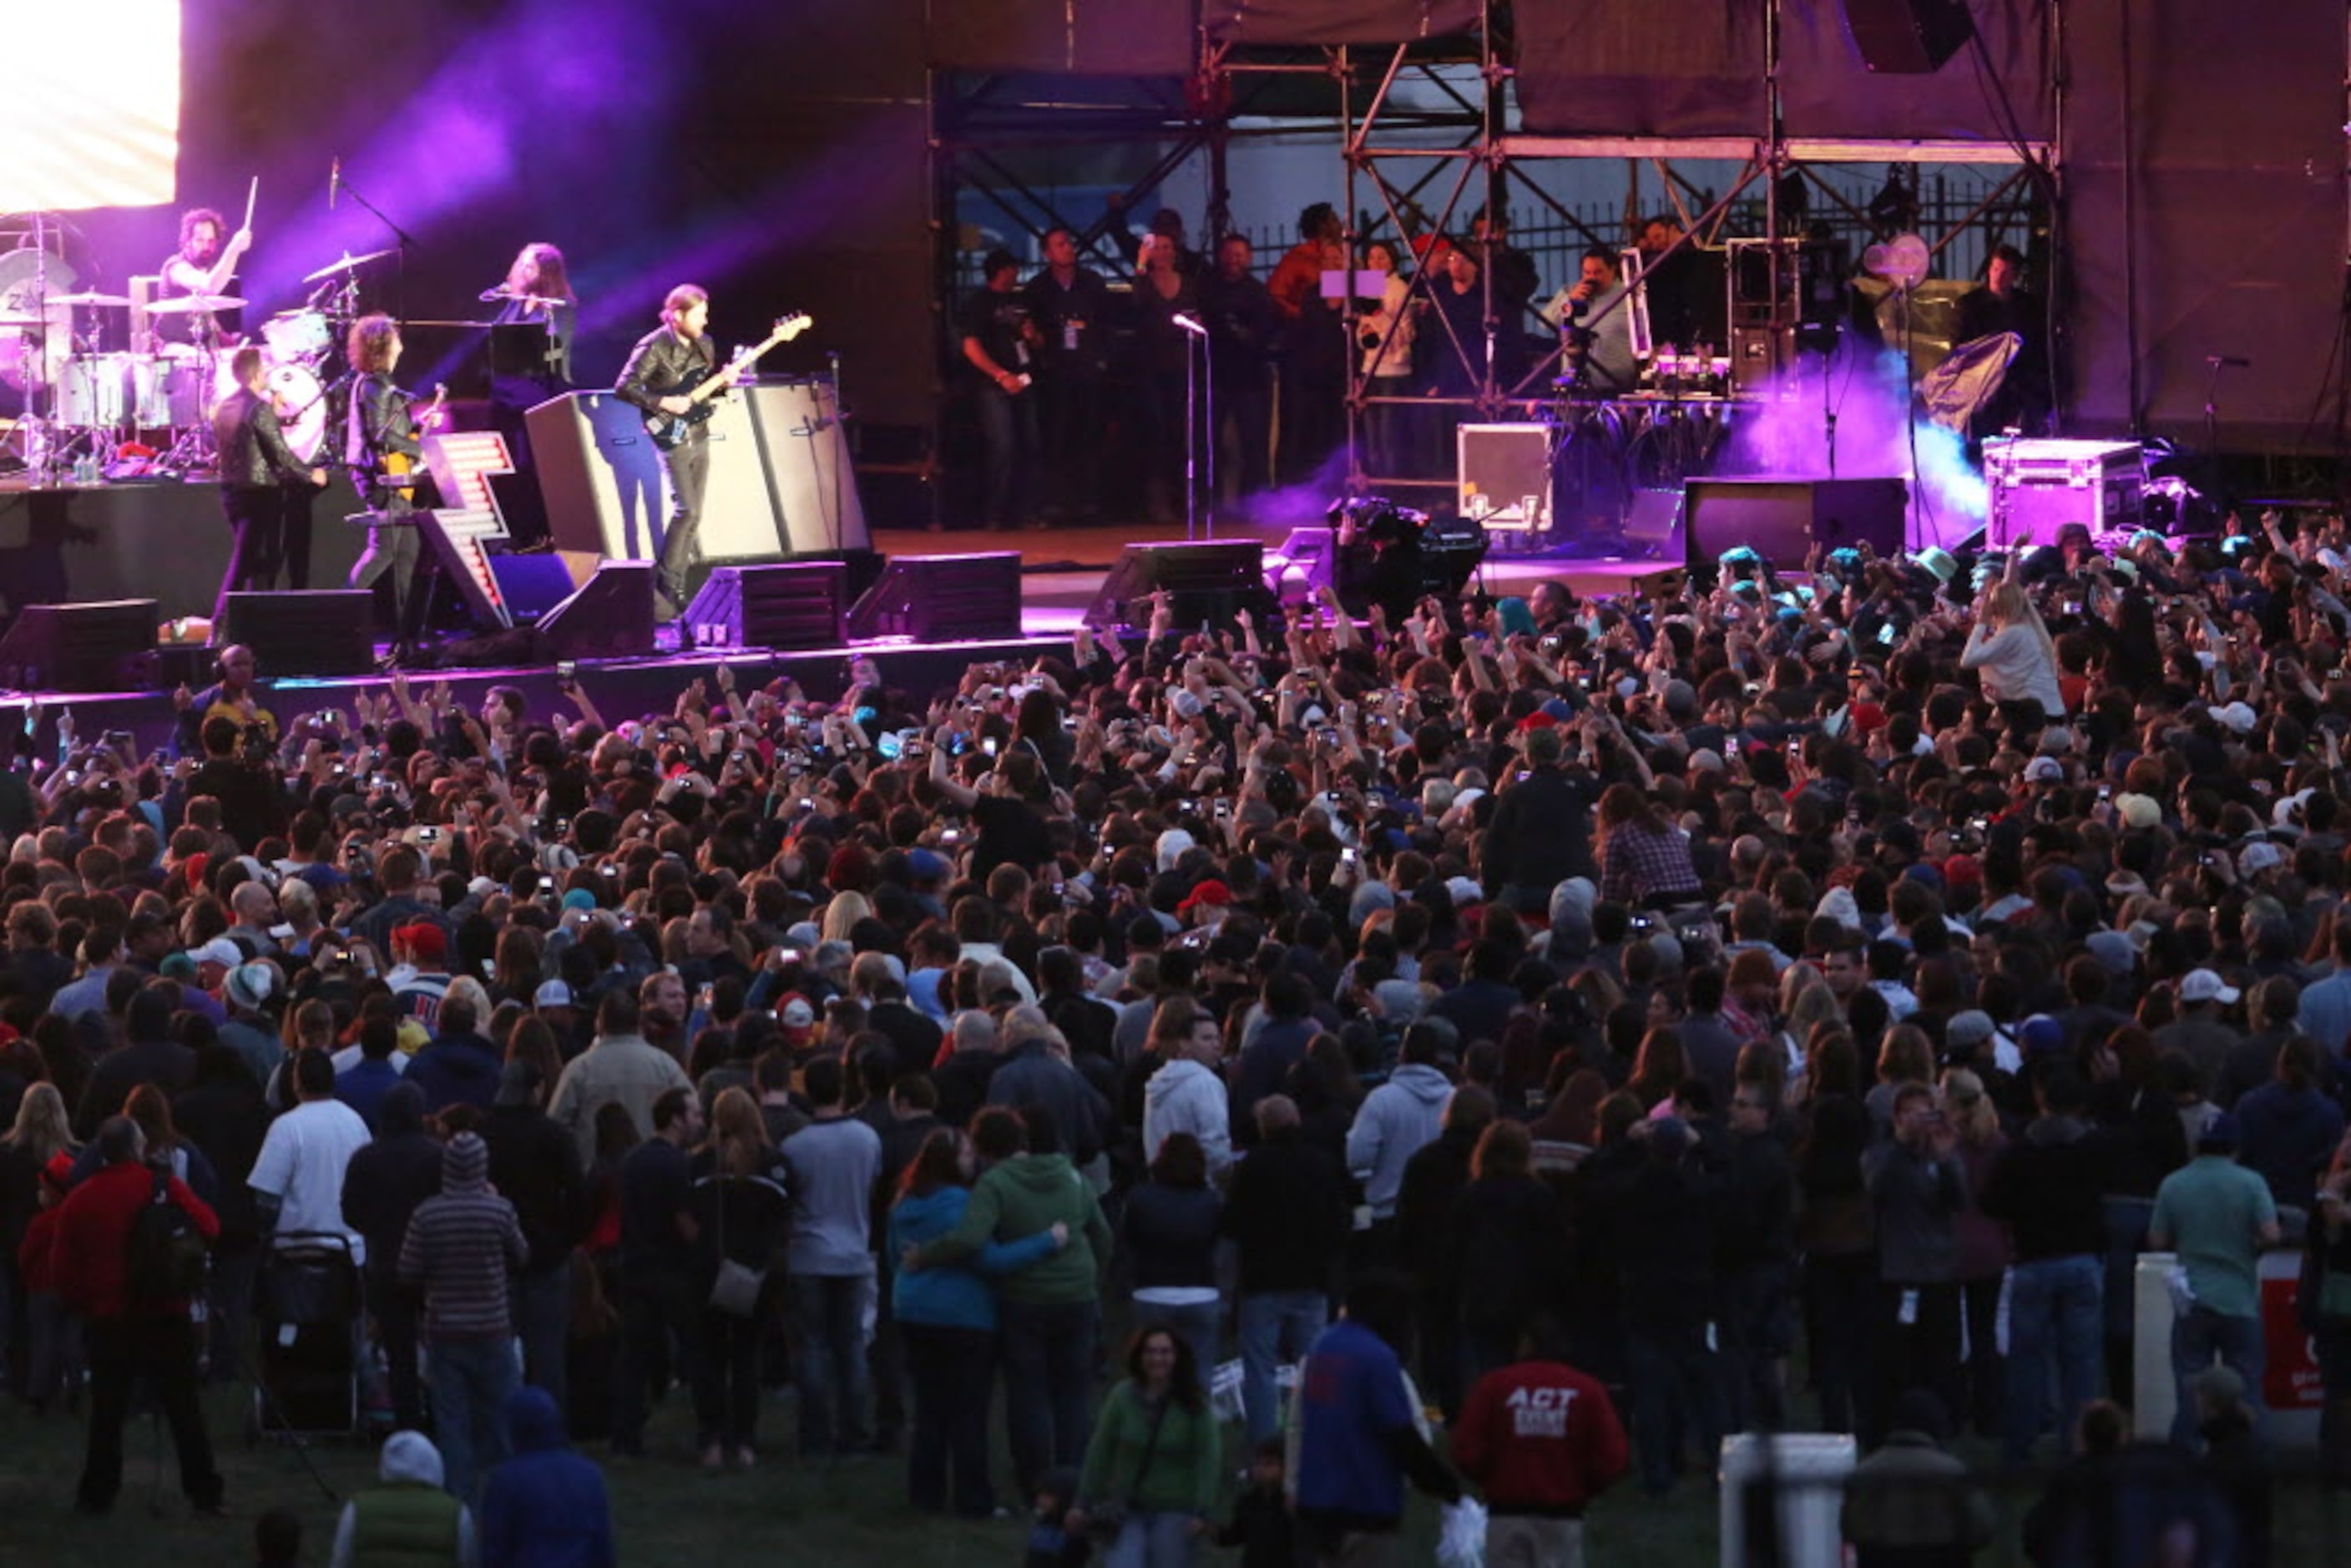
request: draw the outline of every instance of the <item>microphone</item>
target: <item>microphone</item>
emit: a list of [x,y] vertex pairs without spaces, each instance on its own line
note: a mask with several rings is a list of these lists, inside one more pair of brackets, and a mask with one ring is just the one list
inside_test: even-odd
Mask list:
[[490,289],[483,291],[477,297],[480,302],[495,302],[511,298],[505,284],[503,283]]
[[2246,357],[2228,355],[2207,356],[2207,364],[2216,368],[2250,368],[2252,361]]
[[330,166],[329,191],[329,206],[330,211],[335,210],[340,189],[340,155],[333,157]]
[[1189,334],[1204,337],[1207,335],[1207,329],[1194,316],[1186,312],[1173,313],[1170,319],[1174,325]]

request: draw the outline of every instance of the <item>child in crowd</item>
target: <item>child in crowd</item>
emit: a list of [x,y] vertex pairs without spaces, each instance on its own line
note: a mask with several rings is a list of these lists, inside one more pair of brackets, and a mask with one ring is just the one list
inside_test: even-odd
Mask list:
[[1264,1438],[1252,1452],[1246,1488],[1236,1500],[1231,1519],[1217,1534],[1218,1546],[1241,1548],[1241,1568],[1295,1568],[1306,1559],[1285,1494],[1285,1439],[1278,1435]]
[[1039,1479],[1033,1508],[1033,1521],[1028,1538],[1025,1560],[1026,1568],[1082,1568],[1091,1557],[1091,1544],[1082,1533],[1071,1534],[1064,1524],[1075,1500],[1078,1478],[1073,1469],[1059,1468],[1046,1471]]

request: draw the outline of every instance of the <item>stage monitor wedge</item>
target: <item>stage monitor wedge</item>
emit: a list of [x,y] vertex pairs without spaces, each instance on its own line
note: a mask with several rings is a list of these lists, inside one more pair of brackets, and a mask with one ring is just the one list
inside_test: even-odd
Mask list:
[[215,641],[246,644],[254,651],[258,673],[265,678],[369,674],[377,667],[372,632],[374,595],[366,590],[323,590],[228,593],[223,629]]
[[1275,603],[1264,582],[1263,541],[1254,538],[1193,543],[1175,541],[1125,545],[1087,614],[1086,622],[1098,627],[1148,627],[1151,619],[1147,598],[1162,589],[1171,594],[1175,625],[1190,630],[1205,621],[1215,626],[1231,626],[1237,611],[1247,610],[1262,617]]
[[928,643],[995,640],[1020,635],[1020,553],[1015,550],[958,555],[890,557],[878,580],[858,601],[849,616],[849,637],[856,643],[883,637]]
[[153,679],[159,621],[157,601],[149,598],[82,603],[24,605],[0,639],[0,687],[17,691],[115,692],[148,689]]
[[1798,571],[1815,543],[1827,551],[1867,543],[1881,556],[1892,557],[1904,549],[1907,485],[1902,477],[1820,479],[1776,476],[1690,479],[1686,484],[1684,515],[1688,565],[1711,565],[1724,553],[1741,545],[1751,548],[1782,571]]
[[549,659],[622,658],[647,655],[654,652],[654,566],[649,561],[604,561],[573,594],[547,613],[536,628],[542,656]]
[[842,646],[849,568],[841,561],[820,561],[719,567],[713,570],[680,619],[686,644],[699,648],[765,648],[784,651],[829,649]]

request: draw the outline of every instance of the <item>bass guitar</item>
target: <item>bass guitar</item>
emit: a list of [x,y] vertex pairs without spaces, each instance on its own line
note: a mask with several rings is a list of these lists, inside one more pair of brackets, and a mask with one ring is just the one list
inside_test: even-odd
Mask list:
[[690,405],[684,413],[669,413],[657,409],[645,413],[643,423],[648,434],[661,450],[669,451],[686,440],[695,426],[707,420],[715,411],[714,400],[735,382],[737,377],[771,349],[795,338],[812,325],[812,317],[804,311],[778,319],[768,337],[742,351],[733,360],[690,390],[673,388],[660,396],[683,395]]

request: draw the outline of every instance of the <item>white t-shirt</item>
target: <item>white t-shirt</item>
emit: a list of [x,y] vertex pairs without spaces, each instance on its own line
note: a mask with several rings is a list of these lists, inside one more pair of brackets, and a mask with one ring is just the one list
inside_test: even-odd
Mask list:
[[276,1227],[279,1235],[298,1231],[328,1231],[350,1238],[355,1263],[365,1263],[364,1240],[344,1222],[340,1201],[346,1170],[352,1155],[371,1140],[364,1120],[348,1105],[332,1099],[302,1103],[272,1122],[248,1182],[256,1192],[277,1197],[281,1203]]

